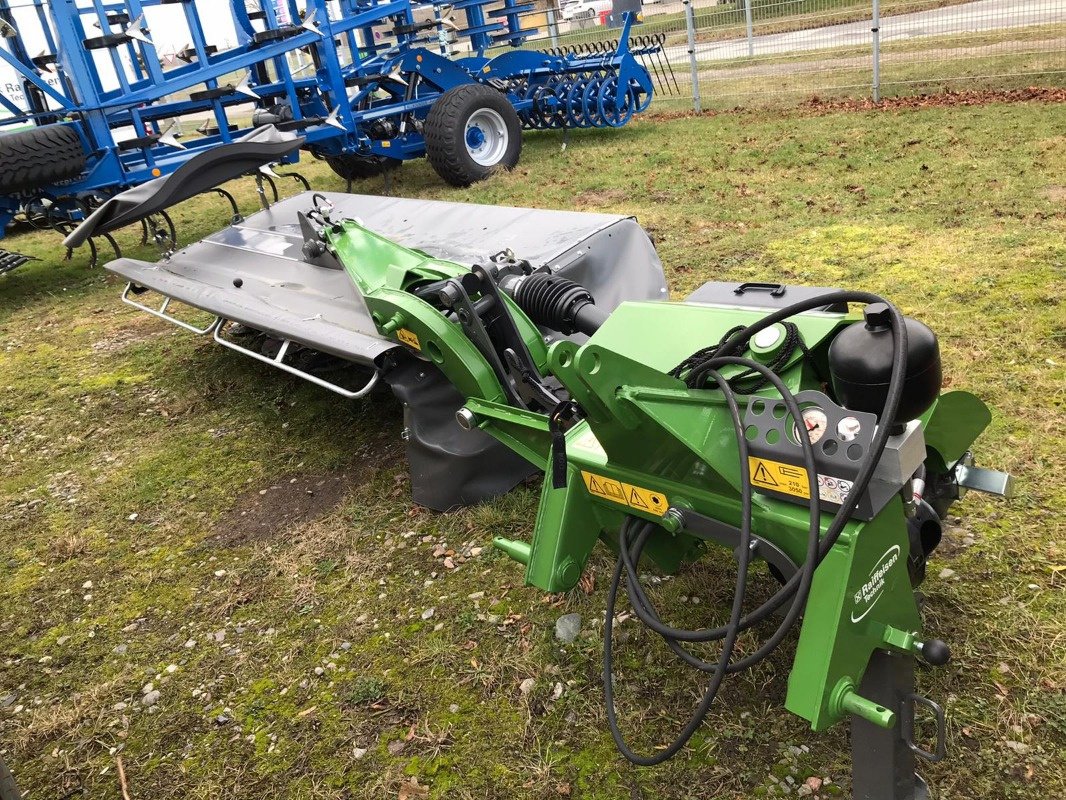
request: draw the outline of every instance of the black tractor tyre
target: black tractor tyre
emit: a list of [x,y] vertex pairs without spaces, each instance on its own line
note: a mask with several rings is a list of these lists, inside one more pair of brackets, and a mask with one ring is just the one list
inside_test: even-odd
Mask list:
[[31,190],[81,176],[86,164],[86,156],[77,132],[72,127],[61,125],[51,125],[0,134],[0,194],[10,194]]
[[349,154],[327,155],[323,158],[333,171],[344,180],[358,180],[372,178],[383,174],[388,171],[397,169],[402,165],[402,160],[374,155],[364,156]]
[[[522,126],[517,112],[502,92],[483,84],[464,84],[445,92],[432,106],[425,123],[425,136],[427,159],[443,180],[456,187],[465,187],[489,177],[497,171],[513,169],[518,163],[522,146]],[[468,139],[468,127],[472,121],[484,120],[491,132],[479,134],[491,144],[471,145]],[[477,153],[480,146],[484,152]]]

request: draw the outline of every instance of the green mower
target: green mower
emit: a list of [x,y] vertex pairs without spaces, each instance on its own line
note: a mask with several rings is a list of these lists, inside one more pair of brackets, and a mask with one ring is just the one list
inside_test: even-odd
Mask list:
[[[965,391],[943,392],[938,340],[930,329],[869,292],[760,284],[707,283],[683,302],[667,302],[662,269],[649,239],[632,218],[306,193],[152,263],[121,258],[107,267],[128,281],[124,300],[229,347],[354,399],[386,383],[403,402],[414,498],[440,510],[497,496],[537,470],[546,474],[531,540],[497,538],[494,545],[524,567],[526,584],[551,593],[575,587],[598,541],[618,554],[607,599],[603,681],[609,725],[622,755],[638,765],[658,764],[677,753],[702,724],[725,678],[758,664],[799,628],[785,706],[819,731],[850,720],[855,799],[916,800],[930,796],[915,761],[939,761],[947,754],[944,709],[915,690],[915,662],[941,666],[951,658],[948,646],[922,627],[920,586],[949,507],[970,489],[1010,495],[1011,477],[975,466],[970,447],[992,419],[984,403]],[[706,674],[706,691],[689,723],[669,746],[648,755],[631,750],[615,715],[613,662],[614,629],[621,601],[683,661]],[[733,552],[737,577],[728,622],[693,631],[670,626],[638,578],[648,561],[669,574],[696,560],[711,546]],[[106,205],[85,223],[84,237],[149,214],[157,201],[143,186],[139,195]],[[361,385],[341,386],[306,368],[308,353],[349,362]],[[746,601],[749,571],[762,560],[781,585],[758,606]],[[173,301],[207,311],[214,320],[200,327],[174,317]],[[737,652],[737,638],[757,626],[770,632],[756,651]],[[693,649],[706,642],[720,642],[720,656],[708,662]],[[936,726],[928,742],[915,733],[918,719]]]

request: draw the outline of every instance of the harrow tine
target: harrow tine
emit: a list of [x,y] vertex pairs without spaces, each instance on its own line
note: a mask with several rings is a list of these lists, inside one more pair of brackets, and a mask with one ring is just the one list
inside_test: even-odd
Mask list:
[[681,93],[672,64],[665,50],[666,35],[661,33],[656,35],[655,39],[660,49],[658,52],[668,68],[676,90],[679,95]]
[[[89,268],[93,269],[97,267],[99,263],[99,252],[94,240],[95,237],[91,237],[88,242],[90,249],[90,255]],[[68,260],[72,259],[73,252],[71,249],[68,253]]]
[[[95,237],[91,237],[86,241],[90,249],[89,268],[92,269],[98,267],[98,249],[94,240]],[[73,248],[67,248],[64,261],[72,261],[74,250]],[[67,233],[74,229],[72,225],[67,229]]]
[[280,200],[280,196],[277,183],[274,179],[275,176],[269,172],[264,170],[260,170],[260,173],[267,184],[271,188],[272,204],[276,203]]
[[641,49],[639,57],[642,65],[654,78],[655,83],[659,91],[666,93],[669,91],[663,88],[663,81],[655,65],[654,59],[650,59],[646,49]]
[[176,228],[174,223],[168,212],[166,210],[159,212],[167,225],[172,248],[177,248],[178,241],[176,233]]
[[660,75],[660,68],[661,64],[657,65],[657,59],[651,55],[652,51],[648,45],[649,39],[646,35],[638,38],[643,46],[643,52],[648,53],[648,61],[652,67],[656,82],[663,93],[669,93],[669,85],[666,81],[666,76],[664,69]]
[[230,204],[233,211],[232,221],[237,222],[243,219],[242,215],[240,213],[239,207],[233,195],[226,190],[220,187],[216,187],[213,191],[219,196],[227,200]]
[[305,191],[311,191],[311,186],[308,180],[301,173],[295,172],[281,174],[284,177],[291,177],[298,183],[302,185]]
[[108,242],[114,251],[116,259],[121,259],[123,256],[122,250],[116,241],[110,233],[103,233],[102,235]]

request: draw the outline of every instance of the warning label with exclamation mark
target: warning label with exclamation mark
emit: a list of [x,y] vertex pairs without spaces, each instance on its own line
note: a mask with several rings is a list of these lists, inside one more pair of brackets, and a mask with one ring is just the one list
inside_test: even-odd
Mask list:
[[582,475],[587,489],[591,495],[605,499],[647,514],[660,516],[666,512],[669,506],[666,495],[588,472],[583,471]]

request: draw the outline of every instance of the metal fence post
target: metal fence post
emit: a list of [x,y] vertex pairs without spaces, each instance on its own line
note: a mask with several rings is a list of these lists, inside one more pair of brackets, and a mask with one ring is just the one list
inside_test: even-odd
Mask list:
[[696,51],[694,12],[691,0],[683,0],[685,7],[685,13],[688,42],[688,52],[690,61],[692,92],[694,111],[698,113],[702,112]]
[[547,10],[547,22],[550,38],[552,48],[558,48],[558,27],[554,8],[549,6]]
[[752,11],[751,0],[745,0],[745,9],[746,27],[748,47],[748,53],[749,57],[754,57],[753,27],[753,15]]
[[872,91],[873,101],[878,104],[881,99],[880,52],[880,0],[872,0],[872,58],[873,64]]

